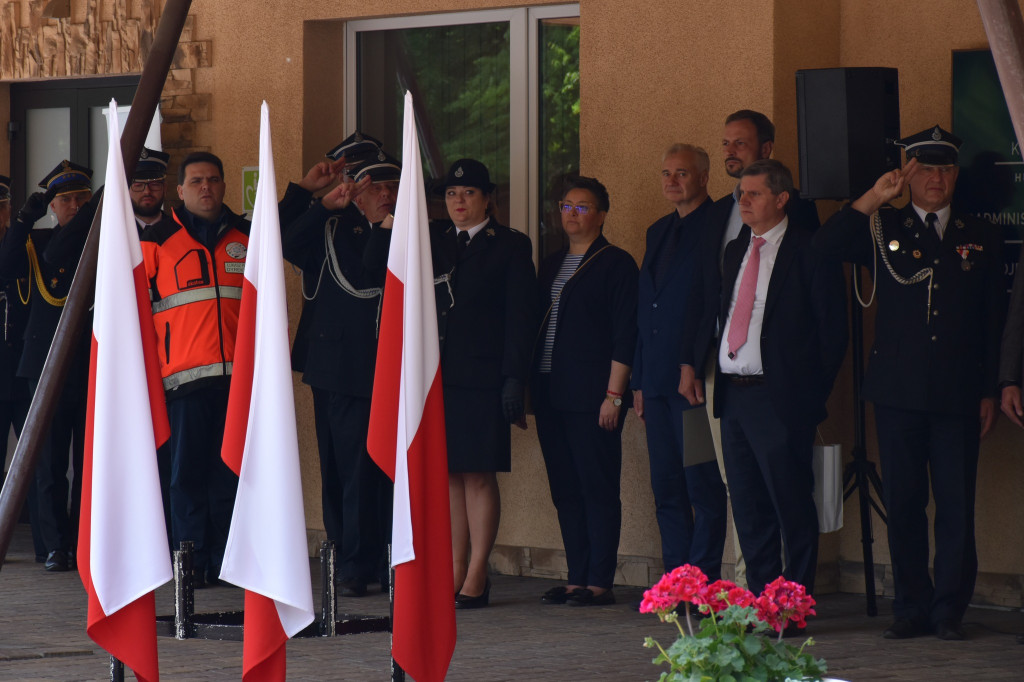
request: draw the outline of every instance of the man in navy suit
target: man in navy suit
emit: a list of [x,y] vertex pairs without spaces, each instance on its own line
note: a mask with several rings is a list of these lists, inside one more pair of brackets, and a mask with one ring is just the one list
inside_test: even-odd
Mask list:
[[[692,407],[678,392],[679,352],[685,318],[684,311],[694,281],[707,212],[712,203],[707,192],[710,159],[705,149],[684,144],[673,144],[665,154],[661,173],[662,193],[675,209],[648,228],[646,250],[639,275],[638,339],[631,379],[635,410],[646,425],[652,484],[662,544],[662,555],[666,572],[687,562],[701,568],[712,580],[719,579],[726,531],[727,495],[713,452],[684,456],[683,413]],[[700,461],[686,467],[686,461]]]
[[[793,188],[790,170],[775,160],[759,160],[746,167],[741,175],[739,205],[744,224],[737,238],[728,245],[724,254],[719,319],[722,328],[717,354],[714,412],[721,420],[724,457],[737,532],[747,565],[748,586],[756,593],[781,574],[813,590],[817,559],[818,531],[813,492],[812,449],[816,425],[826,416],[825,403],[845,353],[847,338],[844,280],[839,261],[815,257],[811,247],[812,231],[786,214],[786,206]],[[686,395],[693,396],[693,384],[680,386]]]

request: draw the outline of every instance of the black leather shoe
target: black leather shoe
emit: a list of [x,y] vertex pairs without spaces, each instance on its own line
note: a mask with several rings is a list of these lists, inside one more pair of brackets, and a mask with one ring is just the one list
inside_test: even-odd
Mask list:
[[67,554],[60,549],[49,552],[44,564],[44,570],[52,572],[62,572],[70,570],[70,566]]
[[540,601],[545,604],[556,605],[566,604],[569,599],[582,588],[576,588],[571,592],[564,586],[557,586],[548,590],[540,597]]
[[882,634],[883,638],[896,640],[903,639],[908,639],[920,636],[926,633],[926,628],[909,619],[899,618],[894,621]]
[[595,594],[592,590],[584,588],[576,590],[572,595],[567,596],[567,603],[572,606],[601,606],[615,604],[615,597],[611,589],[609,589],[599,594]]
[[356,578],[344,578],[339,582],[341,597],[356,598],[367,596],[367,582]]
[[949,641],[960,641],[964,639],[964,635],[960,623],[950,620],[939,621],[935,626],[935,633],[938,639]]
[[455,609],[473,609],[485,607],[489,605],[489,592],[491,587],[491,583],[488,577],[484,590],[479,596],[469,596],[460,592],[455,595]]

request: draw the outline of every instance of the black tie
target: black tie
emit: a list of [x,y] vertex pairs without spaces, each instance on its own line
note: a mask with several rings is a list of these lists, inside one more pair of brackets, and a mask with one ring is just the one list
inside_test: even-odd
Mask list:
[[941,241],[941,236],[938,230],[938,217],[936,213],[928,213],[925,220],[927,228]]
[[457,239],[457,256],[460,261],[463,257],[470,240],[470,236],[467,230],[460,230]]

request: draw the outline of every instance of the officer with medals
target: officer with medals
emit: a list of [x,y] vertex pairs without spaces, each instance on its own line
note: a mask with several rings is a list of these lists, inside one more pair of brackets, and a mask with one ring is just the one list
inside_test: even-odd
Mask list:
[[[937,125],[900,141],[908,160],[903,169],[884,173],[866,193],[832,217],[815,237],[820,251],[873,269],[878,301],[875,338],[863,387],[864,398],[874,403],[895,591],[894,622],[882,634],[887,639],[904,639],[931,633],[944,640],[963,639],[961,622],[973,592],[977,571],[974,517],[979,440],[991,430],[996,418],[997,372],[1005,303],[1002,240],[997,227],[950,206],[957,177],[960,140]],[[929,499],[929,477],[935,504],[934,533],[935,538],[934,581],[929,573],[929,533],[926,509]],[[911,200],[901,210],[886,206],[908,187]]]
[[[363,255],[373,227],[390,218],[395,206],[401,169],[397,161],[383,152],[375,139],[357,132],[326,154],[329,160],[315,165],[300,183],[290,185],[280,205],[294,205],[304,199],[310,208],[284,228],[282,245],[285,258],[303,271],[304,304],[293,352],[293,368],[303,372],[303,381],[312,388],[321,470],[324,522],[328,538],[338,546],[338,578],[343,596],[360,597],[367,594],[367,584],[380,581],[383,590],[388,580],[382,579],[384,552],[390,529],[390,481],[369,457],[366,446],[377,344],[377,321],[385,270],[363,267]],[[339,179],[343,181],[309,205],[312,194]]]
[[[90,207],[92,170],[65,159],[38,184],[43,191],[30,195],[0,243],[0,278],[25,282],[17,287],[17,295],[29,310],[17,375],[28,380],[31,394],[35,392],[77,265],[77,259],[55,261],[43,258],[49,244],[66,230],[78,229],[77,225],[91,220],[91,211],[81,209]],[[35,473],[38,527],[46,552],[44,568],[48,571],[66,571],[74,568],[74,550],[76,546],[80,503],[89,351],[87,337],[83,335],[61,394],[46,441],[40,451]],[[52,229],[32,228],[46,214],[48,208],[53,211],[56,224]],[[67,479],[70,449],[74,477],[69,492]]]

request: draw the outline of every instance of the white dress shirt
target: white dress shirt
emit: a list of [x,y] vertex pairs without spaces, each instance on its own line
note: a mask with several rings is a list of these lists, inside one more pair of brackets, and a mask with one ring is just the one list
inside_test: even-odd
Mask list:
[[[951,212],[951,207],[948,203],[944,208],[934,211],[938,218],[935,227],[940,241],[944,234],[945,227],[947,226]],[[926,217],[929,212],[923,209],[917,205],[912,203],[913,208],[920,218],[923,224],[927,225]]]
[[748,329],[747,342],[736,351],[734,358],[730,358],[727,341],[739,290],[745,268],[752,252],[749,243],[732,290],[731,299],[726,320],[722,330],[719,352],[719,362],[723,373],[739,375],[763,375],[760,341],[766,299],[769,283],[780,245],[788,225],[788,217],[784,217],[781,222],[760,236],[766,241],[760,248],[760,261],[754,302]]

